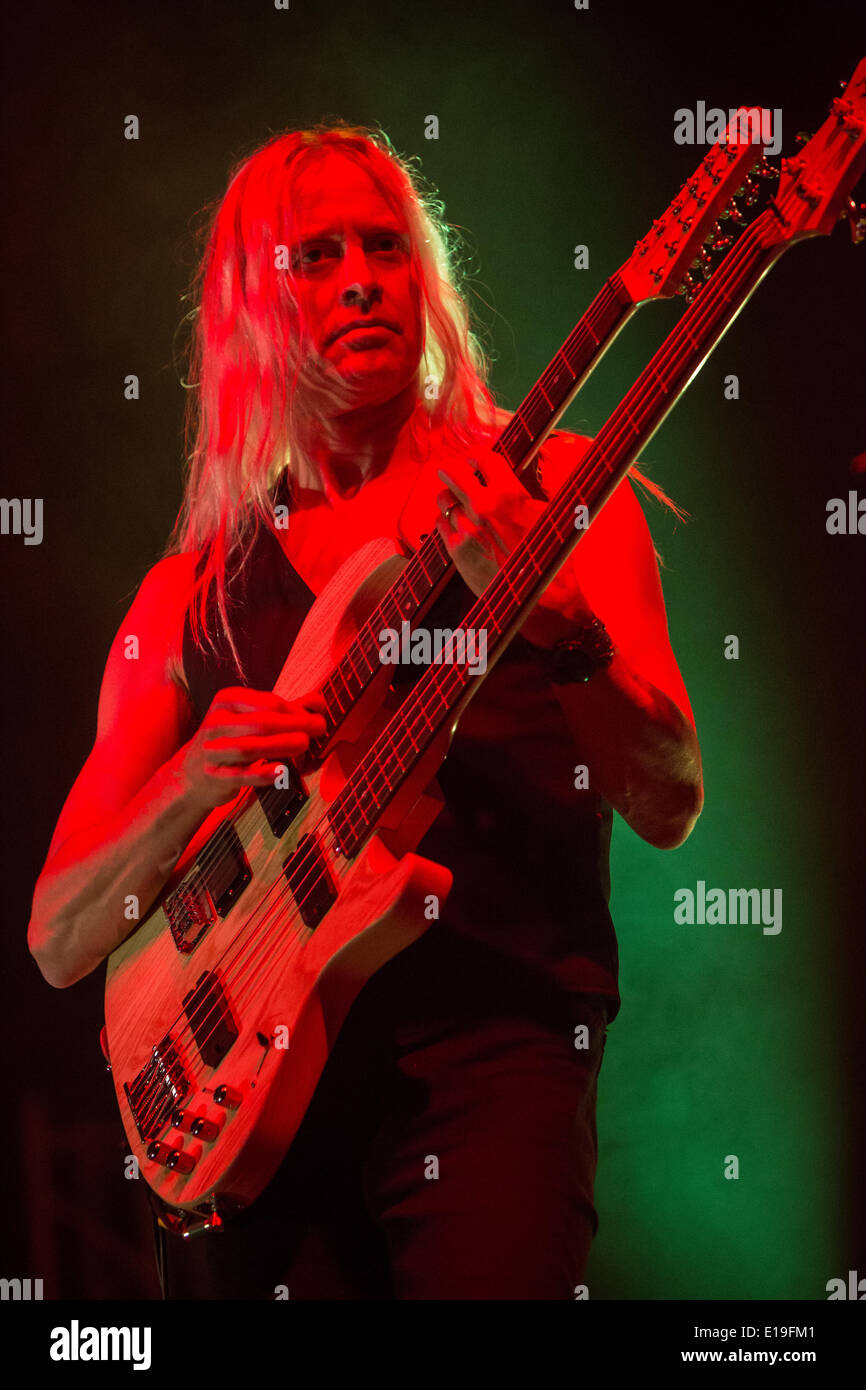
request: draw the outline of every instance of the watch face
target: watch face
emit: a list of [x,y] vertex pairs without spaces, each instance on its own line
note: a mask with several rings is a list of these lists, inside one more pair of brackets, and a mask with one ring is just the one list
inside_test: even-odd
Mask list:
[[553,666],[553,679],[559,683],[585,682],[595,668],[588,654],[577,641],[570,641],[560,645],[556,650]]
[[606,630],[600,620],[596,619],[582,631],[578,638],[564,641],[555,646],[551,667],[551,678],[556,684],[586,682],[595,671],[610,664],[614,651]]

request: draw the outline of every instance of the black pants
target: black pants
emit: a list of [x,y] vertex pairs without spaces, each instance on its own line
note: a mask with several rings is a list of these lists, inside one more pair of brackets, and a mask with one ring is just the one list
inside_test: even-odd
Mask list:
[[[438,925],[370,980],[349,1013],[294,1143],[276,1176],[253,1205],[216,1232],[184,1240],[160,1229],[165,1297],[231,1299],[573,1299],[582,1278],[598,1220],[592,1201],[597,1157],[596,1087],[606,1037],[606,1002],[598,996],[570,995],[527,981],[526,973]],[[587,1047],[578,1047],[580,1024],[588,1029]]]

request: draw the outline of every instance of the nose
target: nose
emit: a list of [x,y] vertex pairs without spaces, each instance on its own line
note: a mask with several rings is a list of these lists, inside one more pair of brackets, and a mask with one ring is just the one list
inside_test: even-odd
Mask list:
[[353,308],[363,314],[368,313],[373,305],[381,302],[382,290],[377,281],[375,266],[370,263],[362,239],[349,236],[345,249],[342,265],[343,288],[340,295],[340,303],[343,308]]
[[343,290],[340,297],[341,305],[345,307],[355,307],[365,314],[375,304],[381,302],[381,288],[371,283],[365,286],[360,281],[355,281]]

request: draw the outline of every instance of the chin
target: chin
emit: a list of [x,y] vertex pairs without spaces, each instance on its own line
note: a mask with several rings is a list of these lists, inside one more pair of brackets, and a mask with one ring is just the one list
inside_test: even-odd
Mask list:
[[399,375],[389,372],[377,372],[371,365],[369,370],[358,369],[341,371],[340,375],[344,383],[357,397],[357,405],[369,405],[384,404],[403,392],[414,382],[414,376]]

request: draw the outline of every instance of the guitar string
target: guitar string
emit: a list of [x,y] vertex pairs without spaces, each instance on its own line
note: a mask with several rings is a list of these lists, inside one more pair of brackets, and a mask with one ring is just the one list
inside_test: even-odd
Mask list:
[[[424,734],[424,740],[420,748],[415,744],[410,732],[409,736],[410,742],[412,745],[414,751],[421,752],[430,743],[426,736],[427,731],[425,729]],[[372,792],[374,796],[374,807],[375,805],[375,800],[374,783],[368,779],[368,786],[364,788],[365,795],[369,795]],[[360,808],[359,796],[357,792],[353,790],[352,794],[352,798]],[[723,268],[721,265],[715,278],[717,282],[721,279],[721,275]],[[303,886],[305,880],[301,880],[300,883],[295,885],[294,893],[297,894],[298,888]],[[365,834],[373,827],[367,826]],[[282,895],[283,897],[287,896],[286,890],[284,890]],[[740,246],[744,245],[745,238],[740,242]],[[301,898],[299,900],[296,896],[296,901],[305,901]],[[707,297],[705,294],[702,298],[706,301]],[[607,467],[608,474],[611,471],[608,465]],[[445,697],[440,694],[439,698],[441,699]],[[330,833],[330,821],[328,828]],[[317,871],[319,867],[317,863],[316,867]],[[462,681],[457,683],[462,685]],[[287,891],[292,892],[291,888]],[[405,769],[400,769],[404,772],[405,772]],[[330,848],[330,844],[326,847]],[[344,799],[340,797],[339,800]],[[226,949],[230,949],[230,945],[229,947]],[[236,936],[235,940],[237,940]]]
[[[581,375],[580,367],[576,378],[567,355],[573,352],[581,338],[585,341],[591,335],[595,343],[597,357],[607,345],[607,341],[624,321],[623,315],[638,307],[624,289],[619,271],[608,278],[579,322],[554,356],[500,435],[493,448],[503,443],[512,435],[516,442],[521,427],[529,436],[529,444],[524,443],[527,457],[519,458],[512,466],[519,475],[538,449],[532,445],[546,427],[534,431],[528,426],[524,417],[537,406],[541,406],[543,412],[550,412],[550,403],[543,386],[556,387],[554,376],[560,374],[556,364],[560,359],[564,361],[574,381]],[[359,679],[352,657],[360,648],[361,659],[367,662],[368,658],[363,646],[365,638],[372,637],[375,643],[375,628],[386,617],[386,605],[393,603],[400,613],[399,603],[393,598],[393,588],[370,616],[325,684],[332,686],[339,712],[333,728],[317,738],[320,752],[323,743],[328,741],[345,714],[336,691],[336,678],[343,680],[351,706],[366,689],[375,672],[375,668],[367,675],[360,677],[360,689],[354,695],[341,669],[347,665],[355,681]],[[215,861],[208,856],[223,856],[225,847],[217,843],[211,846],[211,840],[219,841],[220,836],[252,802],[252,796],[246,798],[215,830],[190,868],[190,873]],[[405,580],[416,609],[419,601],[413,591],[410,572],[414,566],[422,570],[425,581],[430,582],[424,559],[425,542],[410,560],[399,582]],[[716,191],[714,201],[721,201],[731,183],[742,176],[734,154],[721,174],[725,188]],[[620,309],[619,321],[607,326],[607,331],[600,340],[591,328],[610,313],[611,309]],[[715,154],[714,150],[701,163],[708,174]],[[439,539],[435,530],[430,537],[434,542]],[[434,586],[442,578],[441,573],[433,582]],[[429,595],[424,595],[419,602],[424,602]],[[560,408],[558,403],[553,406],[554,411]],[[678,196],[688,185],[684,184]],[[751,154],[750,146],[744,147]],[[430,555],[431,560],[440,558]],[[446,556],[446,570],[449,563]]]
[[[723,280],[734,278],[731,273],[735,268],[733,264],[734,260],[744,259],[749,239],[755,240],[760,229],[760,219],[739,241],[726,259],[732,265],[726,265],[724,261],[719,267],[715,277],[704,286],[704,293],[700,293],[695,300],[695,310],[710,311],[710,317],[715,310],[715,305],[711,306],[710,301],[719,297],[717,291],[721,290]],[[682,338],[688,336],[686,330],[691,328],[700,316],[696,311],[693,320],[690,310],[677,329],[670,335],[672,341],[663,347],[664,360],[662,354],[658,354],[643,375],[648,378],[651,371],[655,371],[659,366],[664,365],[667,371],[671,371],[670,362],[665,360],[673,356],[675,360],[678,354],[683,356],[682,366],[687,366],[689,358],[692,354],[688,347],[684,355],[681,354]],[[230,982],[230,972],[233,966],[237,964],[240,954],[249,944],[256,944],[260,950],[263,942],[251,942],[245,929],[255,925],[256,931],[260,931],[262,923],[254,923],[254,918],[250,918],[238,934],[228,946],[220,959],[216,964],[222,964],[228,951],[236,944],[239,948],[233,959],[228,961],[225,966],[225,972],[226,984]],[[279,907],[283,899],[290,896],[295,898],[295,903],[305,900],[298,897],[298,890],[302,889],[306,880],[301,880],[294,891],[288,886],[282,890],[276,903],[269,905],[268,916]],[[503,584],[492,581],[491,590],[498,589],[498,593],[491,593],[485,604],[492,612],[504,596],[507,600],[507,595],[502,593]],[[401,732],[401,740],[407,735],[412,746],[411,750],[406,749],[400,744],[400,755],[407,754],[413,762],[416,753],[423,752],[425,747],[429,746],[429,741],[419,750],[407,729],[403,728]],[[330,849],[337,840],[330,824],[330,812],[334,809],[333,805],[323,818],[328,824],[322,840],[325,850]],[[444,673],[449,683],[453,685],[456,680],[456,690],[460,689],[464,684],[463,674],[458,667],[452,666]],[[636,395],[636,387],[632,388],[616,412],[630,418],[630,411],[624,408],[628,405],[634,405],[630,398]],[[563,519],[571,516],[571,498],[563,497],[559,503],[551,502],[551,508],[554,512],[559,504],[560,508],[568,504]],[[244,988],[244,984],[238,975],[232,982],[233,993],[234,997],[240,997],[239,991]],[[611,442],[628,437],[620,433],[620,421],[616,420],[616,431],[611,431]],[[279,879],[268,891],[259,907],[261,909],[273,891],[281,886]],[[344,794],[353,781],[357,780],[358,768],[345,789],[336,800],[335,805],[344,798]],[[373,792],[374,797],[382,794],[376,792],[374,783],[371,779],[365,788],[365,792]],[[606,472],[609,476],[611,471],[609,465],[603,463],[603,471],[597,475],[600,481]],[[311,930],[302,925],[294,929],[295,938],[303,934],[304,930]],[[357,794],[352,787],[352,795],[347,799],[347,804],[353,799],[357,800]],[[368,826],[363,833],[367,836],[373,827]],[[192,1032],[191,1028],[180,1033],[179,1038],[185,1037],[186,1031]],[[317,824],[314,830],[319,830],[322,824],[322,819]],[[746,276],[751,270],[752,266],[745,266]],[[554,554],[561,544],[561,540],[554,546]],[[628,434],[634,434],[633,424],[628,430]],[[643,384],[645,388],[651,384],[648,379]],[[245,933],[249,938],[245,941],[241,940]],[[320,864],[317,862],[314,866],[317,872]],[[404,775],[411,769],[403,769]],[[445,723],[440,717],[440,725]],[[509,588],[506,581],[504,587]],[[692,349],[695,344],[689,344]],[[566,491],[570,490],[566,484]],[[547,516],[548,523],[551,518]],[[208,1037],[214,1036],[212,1032]],[[210,1015],[205,1015],[206,1020]],[[641,384],[639,379],[637,386]]]
[[[240,817],[248,811],[254,811],[258,802],[253,788],[248,788],[239,804],[230,815],[226,817],[213,833],[206,845],[196,858],[186,877],[197,870],[210,868],[214,863],[227,862],[232,858],[232,850],[226,851],[224,845],[220,843],[225,833],[226,826],[236,824]],[[600,316],[604,307],[603,300],[613,301],[621,310],[627,307],[612,288],[612,282],[608,280],[579,324],[566,341],[564,349],[560,349],[560,353],[567,349],[569,352],[580,336],[588,337],[584,327],[588,321],[601,327]],[[609,338],[617,324],[611,325],[601,340],[594,332],[592,336],[597,351],[602,342]],[[300,900],[304,903],[303,890],[307,885],[310,875],[295,883],[295,891],[300,895]],[[203,1019],[196,1020],[198,1027],[207,1022],[213,1012],[220,1010],[218,1001],[210,1009]],[[259,906],[259,911],[263,908],[271,891],[280,886],[280,879],[277,879]],[[529,450],[527,445],[524,458],[513,465],[517,469],[527,462]],[[205,853],[211,840],[217,842],[209,857]],[[259,829],[263,829],[265,817],[263,811],[259,811]],[[312,861],[308,859],[300,858],[299,865],[305,867]],[[367,629],[373,627],[375,620],[375,614],[367,622]],[[580,375],[580,369],[576,377],[572,371],[572,384]],[[205,1045],[213,1033],[201,1041]],[[311,846],[311,853],[315,857],[315,846]],[[438,543],[438,533],[434,533],[434,540]],[[185,1036],[182,1032],[178,1037],[177,1042]],[[353,674],[357,675],[353,664],[352,666]],[[293,892],[290,885],[287,892]],[[507,429],[501,437],[506,437]],[[318,870],[318,862],[313,867]],[[513,424],[515,417],[508,423]],[[446,559],[450,562],[446,551]],[[302,924],[300,931],[305,929]],[[566,365],[571,369],[566,359]],[[285,889],[282,896],[286,896]],[[219,1027],[218,1021],[215,1027]]]
[[[410,559],[400,578],[367,619],[325,684],[333,684],[336,675],[342,680],[350,700],[349,708],[364,692],[376,673],[375,666],[369,674],[359,676],[352,658],[360,647],[360,661],[369,661],[362,645],[368,637],[376,642],[375,630],[389,616],[388,607],[394,605],[400,613],[399,601],[392,598],[394,590],[404,583],[408,588],[416,610],[419,602],[413,592],[408,573],[414,564],[416,573],[419,568],[423,574],[423,582],[429,582],[427,567],[422,558],[423,550],[430,548],[426,560],[431,564],[440,560],[440,547],[445,545],[435,528],[428,539]],[[255,788],[243,789],[250,794],[222,820],[205,843],[188,872],[193,873],[197,869],[205,873],[218,864],[228,863],[232,852],[219,842],[228,829],[234,828],[239,818],[253,803]],[[620,304],[609,279],[559,352],[563,352],[587,321],[594,318],[601,325],[602,316],[607,313],[607,307],[598,305],[602,298]],[[343,711],[338,695],[336,701],[339,711],[339,717],[333,720],[333,728],[317,738],[330,739],[349,710]],[[360,689],[354,694],[345,677],[339,671],[347,664],[355,681],[360,681]],[[434,587],[446,572],[451,562],[446,550],[442,571],[433,581]],[[512,465],[517,474],[525,467],[528,460],[525,455]],[[606,343],[606,339],[599,340],[593,333],[597,351]],[[500,440],[504,438],[517,415],[500,434]],[[272,781],[259,789],[266,793],[273,785]],[[527,455],[533,447],[531,442],[524,447]],[[613,325],[606,336],[610,338],[610,333],[618,325]],[[429,595],[422,595],[420,602],[424,602]],[[588,339],[589,334],[584,331],[583,336]]]
[[[279,901],[290,895],[294,896],[296,903],[300,901],[304,901],[300,896],[298,892],[298,888],[303,888],[305,880],[301,880],[299,884],[296,885],[294,894],[290,888],[283,889],[279,897],[277,904],[272,904],[272,909],[279,905]],[[685,326],[691,327],[691,319],[688,315],[682,322],[680,326],[681,332],[677,330],[670,336],[673,338],[679,339],[685,335]],[[621,413],[630,419],[630,412],[624,408],[630,397],[636,394],[636,389],[634,386],[622,403],[622,407],[618,408],[617,415]],[[462,673],[458,672],[457,668],[453,667],[446,673],[449,679],[453,676],[455,676],[457,680],[457,685],[458,689],[463,685]],[[679,351],[680,345],[679,341],[673,342],[669,345],[665,345],[666,353],[669,356],[672,351],[675,355]],[[218,964],[222,963],[227,953],[231,948],[231,946],[238,942],[243,933],[243,927],[237,937],[227,946],[226,951],[217,963]],[[330,848],[336,837],[332,834],[332,828],[330,824],[330,813],[325,817],[329,822],[326,833],[331,834],[331,843],[326,843],[326,848]],[[653,361],[647,369],[646,373],[644,375],[648,378],[651,371],[654,371],[659,364],[660,366],[660,360],[653,359]],[[490,602],[488,606],[492,609],[502,596],[501,593],[495,595],[491,594]],[[281,887],[279,879],[266,894],[260,907],[267,901],[267,899],[274,890],[276,888]],[[233,962],[231,959],[226,966],[226,981],[229,978],[228,973],[233,965],[238,959],[237,953]],[[708,300],[711,296],[706,297],[702,295],[700,300],[705,301],[701,304],[701,308],[710,308]],[[734,249],[744,248],[747,238],[744,236],[738,244],[738,248]],[[409,738],[412,745],[412,749],[413,753],[418,751],[417,747],[409,733]],[[365,787],[365,791],[374,791],[374,796],[375,798],[374,784],[370,781],[369,786]],[[569,512],[566,513],[570,515],[570,499],[563,497],[561,500],[562,504],[568,502],[569,506]],[[303,932],[304,928],[302,925],[300,928],[295,928],[295,936]],[[609,474],[611,472],[609,465],[604,465],[604,471]],[[254,918],[250,918],[246,926],[252,926]],[[356,769],[352,780],[356,780],[359,769]],[[240,946],[239,950],[243,950],[248,943],[244,942]],[[501,589],[501,585],[497,586],[495,582],[491,585],[491,589],[498,587]],[[551,504],[551,509],[555,510],[557,505],[555,502]],[[316,831],[321,827],[321,819],[315,828]],[[257,931],[260,928],[261,924],[257,922],[256,927]],[[617,431],[619,428],[619,420],[616,421]],[[343,798],[343,794],[336,799],[339,801]],[[318,872],[319,866],[317,862],[315,868]],[[400,733],[405,734],[407,730],[403,729]],[[724,267],[724,265],[719,267],[720,273]],[[238,979],[237,983],[238,989],[240,986],[240,982]],[[707,289],[710,289],[710,282],[708,282]],[[732,251],[731,258],[733,261],[734,254]],[[178,1036],[183,1037],[185,1033],[182,1033]],[[634,433],[631,428],[628,433]],[[603,478],[604,474],[603,472],[599,477]],[[686,356],[687,360],[689,355],[687,351]],[[568,491],[568,485],[564,491]],[[329,810],[333,811],[333,805]],[[645,384],[649,384],[648,380]],[[207,1018],[209,1014],[204,1017]],[[640,385],[640,382],[636,385]]]

